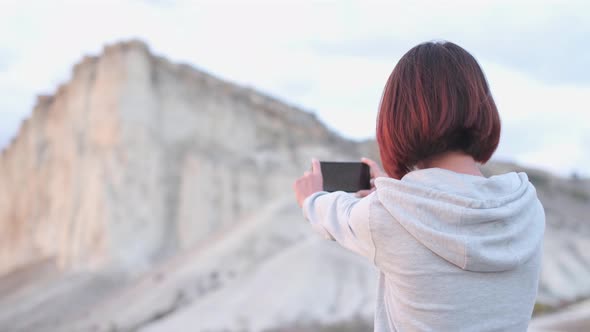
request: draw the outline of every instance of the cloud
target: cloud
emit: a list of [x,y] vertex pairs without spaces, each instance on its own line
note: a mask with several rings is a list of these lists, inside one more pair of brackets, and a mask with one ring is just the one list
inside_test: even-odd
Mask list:
[[552,84],[536,80],[497,64],[484,62],[482,65],[487,74],[491,89],[502,119],[502,136],[496,156],[502,159],[511,159],[524,164],[548,169],[558,174],[567,175],[574,171],[590,177],[590,146],[588,142],[590,130],[590,116],[585,107],[587,97],[590,93],[590,85]]
[[143,2],[147,4],[152,5],[163,8],[169,8],[174,6],[178,4],[179,2],[180,1],[172,0],[141,0],[141,2]]
[[2,49],[0,47],[0,73],[6,70],[10,65],[12,61],[12,57],[9,52],[8,50]]
[[[7,146],[7,145],[14,136],[18,129],[23,119],[22,114],[18,113],[19,112],[2,111],[1,115],[0,128],[0,150]],[[5,103],[0,101],[0,107],[5,107]]]
[[389,59],[400,56],[413,46],[421,42],[440,39],[452,41],[464,47],[481,60],[493,61],[549,83],[590,83],[590,74],[586,68],[590,67],[590,47],[587,42],[590,31],[590,21],[586,17],[590,4],[582,2],[568,2],[556,7],[554,3],[543,1],[533,3],[521,2],[517,3],[502,1],[491,2],[485,1],[471,3],[459,2],[443,2],[439,4],[421,1],[402,6],[398,2],[386,7],[369,5],[359,7],[358,19],[352,20],[347,29],[343,30],[339,38],[318,38],[313,41],[314,51],[327,56],[346,55],[370,58]]

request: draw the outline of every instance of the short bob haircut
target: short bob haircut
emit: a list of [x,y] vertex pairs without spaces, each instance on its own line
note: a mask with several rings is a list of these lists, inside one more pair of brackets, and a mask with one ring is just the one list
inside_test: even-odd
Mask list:
[[417,164],[444,152],[461,151],[473,157],[476,162],[483,163],[488,161],[496,149],[499,141],[501,128],[499,115],[483,72],[474,57],[458,45],[450,42],[427,42],[414,47],[403,56],[393,70],[385,86],[381,102],[377,123],[377,138],[381,159],[386,173],[391,177],[399,179],[415,168]]

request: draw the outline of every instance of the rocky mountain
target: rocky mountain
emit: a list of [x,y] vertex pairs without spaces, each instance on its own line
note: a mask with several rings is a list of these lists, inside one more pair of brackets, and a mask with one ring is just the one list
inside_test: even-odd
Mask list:
[[334,158],[355,158],[362,153],[372,153],[359,144],[345,140],[330,132],[310,113],[293,108],[249,89],[235,86],[181,64],[176,64],[152,55],[143,43],[129,42],[106,47],[101,57],[87,57],[74,68],[71,81],[61,86],[53,96],[40,97],[31,117],[23,123],[20,133],[0,157],[0,219],[2,230],[0,271],[6,271],[36,259],[54,257],[62,267],[117,265],[137,271],[207,238],[212,234],[255,212],[263,204],[291,185],[292,176],[300,173],[312,155],[324,155]]
[[[352,142],[328,130],[314,115],[253,90],[222,81],[202,71],[153,55],[144,43],[133,41],[107,46],[99,57],[87,57],[73,69],[71,81],[61,86],[53,96],[40,97],[31,117],[23,123],[18,136],[0,155],[0,297],[0,331],[277,331],[290,329],[315,331],[332,326],[365,326],[371,321],[376,287],[375,272],[368,263],[312,233],[296,205],[290,188],[295,177],[308,167],[311,156],[335,160],[358,160],[362,155],[378,159],[375,142]],[[582,179],[566,179],[504,163],[491,163],[483,169],[488,175],[517,170],[525,170],[537,188],[548,218],[540,303],[553,306],[590,296],[590,225],[587,220],[590,210],[590,181]]]

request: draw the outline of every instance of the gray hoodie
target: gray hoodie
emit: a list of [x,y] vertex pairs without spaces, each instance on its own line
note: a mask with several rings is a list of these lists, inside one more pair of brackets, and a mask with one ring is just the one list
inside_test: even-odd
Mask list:
[[526,331],[532,312],[537,292],[540,270],[545,219],[544,210],[526,174],[514,172],[487,178],[457,173],[439,168],[431,168],[410,172],[400,180],[388,178],[376,178],[376,191],[362,200],[343,192],[321,192],[313,194],[304,201],[303,212],[315,230],[324,236],[369,259],[379,270],[378,290],[374,331]]

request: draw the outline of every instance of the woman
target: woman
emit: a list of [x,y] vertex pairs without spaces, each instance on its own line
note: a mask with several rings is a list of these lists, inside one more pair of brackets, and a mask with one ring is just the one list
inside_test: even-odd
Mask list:
[[477,167],[490,159],[498,144],[500,135],[500,119],[483,72],[474,58],[462,48],[450,42],[429,42],[414,47],[404,55],[394,69],[385,86],[377,121],[377,140],[385,173],[373,160],[363,159],[370,167],[375,187],[369,192],[360,192],[355,195],[342,192],[327,193],[323,191],[321,170],[317,160],[312,160],[312,169],[293,184],[297,200],[305,216],[317,232],[370,260],[380,270],[374,331],[526,331],[532,313],[538,286],[545,219],[543,208],[526,174],[513,172],[485,178]]

